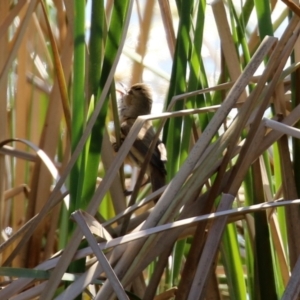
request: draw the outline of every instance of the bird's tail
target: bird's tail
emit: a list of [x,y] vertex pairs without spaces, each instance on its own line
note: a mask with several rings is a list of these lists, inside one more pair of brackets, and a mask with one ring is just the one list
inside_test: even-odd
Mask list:
[[[151,167],[151,174],[150,176],[152,188],[152,192],[153,192],[159,189],[165,185],[166,183],[166,174],[163,174],[159,169]],[[159,195],[155,200],[154,198],[155,203],[158,201],[159,197]]]

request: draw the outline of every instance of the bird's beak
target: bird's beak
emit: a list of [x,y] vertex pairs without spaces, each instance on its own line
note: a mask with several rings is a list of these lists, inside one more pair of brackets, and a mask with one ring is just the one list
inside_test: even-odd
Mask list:
[[127,88],[126,87],[123,83],[119,82],[117,88],[116,86],[116,91],[122,95],[120,96],[125,96],[123,95],[128,94]]

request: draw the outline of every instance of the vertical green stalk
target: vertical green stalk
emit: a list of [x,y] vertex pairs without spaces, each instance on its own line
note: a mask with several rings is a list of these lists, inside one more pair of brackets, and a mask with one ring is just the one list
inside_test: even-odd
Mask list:
[[[72,132],[71,143],[72,151],[74,150],[82,134],[85,122],[86,105],[85,98],[85,19],[85,0],[77,0],[74,4],[74,48],[73,77],[72,104]],[[82,207],[81,198],[82,188],[82,184],[84,176],[84,163],[83,154],[78,159],[71,172],[70,177],[70,205],[69,214]],[[85,265],[85,259],[72,263],[69,268],[69,271],[75,273],[84,271]],[[74,226],[70,222],[69,235],[71,235]],[[80,295],[77,299],[81,299]]]
[[[178,31],[175,51],[169,90],[167,101],[167,105],[169,104],[173,96],[186,92],[186,82],[187,66],[190,56],[190,46],[191,42],[190,38],[191,18],[191,14],[193,6],[193,0],[184,1],[184,4],[179,1],[177,3],[179,10],[180,19]],[[168,178],[171,179],[178,170],[180,162],[180,155],[181,151],[180,147],[174,147],[174,145],[179,145],[182,137],[182,120],[179,118],[175,118],[166,123],[164,130],[164,141],[167,146],[168,152],[168,159],[169,163],[167,165]],[[174,110],[179,110],[183,108],[183,103],[180,101],[175,104]]]
[[[201,89],[208,87],[208,84],[201,54],[202,46],[203,42],[204,24],[205,18],[206,0],[201,0],[198,7],[196,20],[195,29],[193,33],[194,40],[191,44],[191,58],[189,63],[190,73],[188,84],[188,91],[193,91]],[[203,94],[189,98],[186,102],[186,107],[189,108],[200,107],[204,107],[210,103],[210,93],[203,95]],[[184,119],[183,136],[183,144],[186,144],[186,148],[190,145],[191,122],[194,118],[193,116],[189,116]],[[208,122],[208,114],[200,114],[198,117],[198,121],[201,128],[203,131],[206,126]],[[186,158],[182,157],[181,163]],[[209,101],[206,104],[206,99]],[[187,127],[188,124],[190,127]]]
[[258,26],[260,38],[262,40],[267,35],[273,36],[273,27],[271,17],[270,1],[268,0],[254,0],[256,11],[257,12]]
[[[101,73],[101,69],[103,60],[105,43],[105,38],[107,35],[107,26],[103,0],[92,0],[91,23],[91,28],[89,44],[89,64],[88,68],[89,72],[88,77],[88,102],[93,94],[95,101],[98,101],[99,89],[99,85]],[[88,153],[86,161],[86,175],[83,181],[82,198],[87,204],[94,191],[96,182],[98,167],[100,159],[100,155],[102,136],[99,136],[99,141],[88,144]],[[91,160],[92,156],[94,160],[94,165],[91,167]],[[96,122],[95,127],[99,127],[98,122]],[[92,132],[96,132],[94,128]],[[92,136],[96,134],[92,134]]]
[[98,95],[100,77],[101,73],[101,68],[103,57],[103,51],[105,43],[105,38],[106,36],[105,31],[107,30],[106,25],[105,19],[104,0],[92,0],[91,21],[91,25],[89,47],[89,64],[88,68],[89,72],[88,77],[88,102],[93,94],[96,100]]
[[[190,32],[192,24],[192,18],[193,0],[189,0],[184,2],[177,0],[177,5],[180,18],[173,64],[169,90],[167,101],[167,105],[169,104],[173,96],[184,93],[186,90],[186,77],[188,65],[190,58],[191,45]],[[192,123],[192,117],[187,117],[183,119],[179,118],[172,119],[166,123],[164,130],[164,138],[168,151],[168,160],[167,169],[168,179],[173,178],[182,163],[188,155],[189,139],[189,134]],[[172,269],[172,273],[168,274],[171,278],[169,281],[178,281],[179,261],[182,256],[185,241],[177,243],[174,252],[174,259]],[[175,104],[174,110],[179,110],[184,107],[183,102],[180,101]],[[178,145],[178,147],[174,147],[174,145]]]
[[[102,67],[101,68],[101,74],[99,79],[94,81],[98,83],[98,94],[100,95],[105,84],[114,61],[119,47],[125,20],[128,12],[129,4],[129,0],[124,1],[115,1],[113,9],[109,28],[105,45],[105,50]],[[83,199],[88,202],[94,193],[98,171],[98,168],[100,160],[100,156],[107,112],[108,108],[108,100],[107,98],[100,112],[91,134],[91,140],[86,168],[86,174],[84,181]],[[95,44],[101,47],[98,43],[103,43],[103,37],[105,34],[104,29],[105,23],[101,23],[103,36],[101,38],[101,33],[96,30],[92,32],[91,39],[96,39]],[[97,17],[101,18],[102,11],[98,5],[98,12]],[[95,52],[96,56],[101,54]],[[90,61],[93,61],[92,56]]]
[[[203,61],[201,53],[202,50],[205,18],[206,6],[206,0],[199,1],[196,21],[194,35],[194,39],[191,45],[193,47],[192,50],[190,68],[191,75],[190,75],[188,87],[189,91],[191,91],[208,87],[208,83]],[[211,105],[210,92],[204,95],[202,94],[195,97],[196,107],[203,107]],[[199,115],[200,130],[204,130],[209,121],[208,114],[203,114]]]
[[[74,55],[73,72],[74,74],[73,79],[72,102],[72,140],[71,138],[72,151],[76,146],[82,134],[85,121],[85,117],[86,107],[84,90],[85,90],[85,0],[77,0],[74,5],[75,10],[74,33]],[[80,156],[72,171],[70,177],[70,212],[72,212],[80,207],[81,189],[80,179],[84,176],[81,162],[82,160]]]
[[239,248],[239,244],[237,238],[237,232],[235,224],[228,224],[224,232],[221,245],[222,260],[226,274],[226,278],[229,289],[230,299],[234,299],[238,300],[247,299],[247,295],[244,274],[241,256]]
[[180,273],[182,266],[182,262],[184,258],[184,254],[186,246],[186,239],[184,239],[177,242],[176,243],[173,253],[172,275],[172,286],[178,286],[179,283]]
[[243,24],[244,28],[247,25],[254,7],[254,0],[246,0],[242,8],[242,11],[239,18],[240,19],[240,23]]
[[[249,299],[255,299],[256,292],[255,285],[255,279],[254,260],[253,245],[252,240],[251,231],[248,225],[250,225],[245,221],[243,221],[243,223],[246,228],[244,236],[245,236],[245,261],[247,272],[247,278],[246,280],[248,293],[249,295]],[[253,200],[253,180],[251,168],[247,173],[244,180],[243,184],[245,196],[245,206],[249,206],[253,204],[252,198]]]
[[243,64],[244,67],[248,64],[251,58],[246,38],[247,37],[246,32],[244,21],[244,19],[238,17],[236,10],[232,2],[232,0],[229,0],[230,6],[230,10],[232,17],[231,16],[233,27],[235,28],[236,36],[236,46],[238,50],[239,45],[241,45],[244,59]]
[[[256,257],[255,256],[256,265],[255,266],[257,271],[256,275],[257,275],[258,288],[259,294],[261,299],[277,299],[276,287],[275,283],[274,268],[272,261],[272,254],[270,242],[270,235],[267,217],[266,212],[262,211],[255,213],[254,217],[255,225],[255,243]],[[252,168],[253,170],[253,182],[254,198],[255,204],[262,203],[265,201],[264,196],[262,177],[260,166],[258,159],[253,164]]]

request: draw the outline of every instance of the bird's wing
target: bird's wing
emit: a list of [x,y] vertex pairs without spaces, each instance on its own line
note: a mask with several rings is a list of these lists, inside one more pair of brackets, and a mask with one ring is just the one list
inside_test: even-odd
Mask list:
[[[138,165],[142,164],[150,146],[155,134],[152,124],[149,122],[144,124],[137,137],[135,141],[131,150],[131,154]],[[160,170],[164,174],[166,174],[164,163],[166,160],[166,150],[164,144],[160,141],[158,141],[150,160],[150,164]],[[131,119],[124,121],[121,125],[121,131],[124,136],[127,136],[135,120]]]

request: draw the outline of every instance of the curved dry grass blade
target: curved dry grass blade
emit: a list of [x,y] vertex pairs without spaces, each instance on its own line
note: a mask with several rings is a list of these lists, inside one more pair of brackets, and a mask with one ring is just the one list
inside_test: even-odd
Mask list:
[[[26,145],[32,149],[37,155],[45,165],[49,171],[55,181],[58,181],[60,177],[55,165],[44,151],[37,146],[33,143],[25,139],[22,139],[14,138],[12,139],[7,139],[3,141],[0,142],[0,148],[2,148],[5,144],[13,142],[20,142]],[[67,190],[66,188],[63,184],[60,190],[63,195]]]
[[36,156],[31,154],[24,151],[18,150],[13,147],[5,145],[1,148],[0,147],[0,152],[1,154],[13,156],[13,157],[22,159],[28,161],[35,162],[36,160]]
[[[56,182],[59,180],[59,174],[55,166],[45,152],[31,142],[27,140],[23,139],[9,139],[2,141],[0,144],[0,148],[4,146],[6,144],[14,141],[23,143],[28,146],[35,151],[37,155],[42,161],[45,165]],[[19,247],[23,247],[19,244],[14,250],[3,264],[3,266],[10,264],[10,263],[18,252],[19,252]],[[0,252],[3,252],[12,242],[15,238],[15,235],[18,235],[18,231],[10,238],[0,246]],[[63,184],[60,190],[63,195],[67,193],[67,189]],[[25,236],[29,233],[27,233],[23,236]]]

